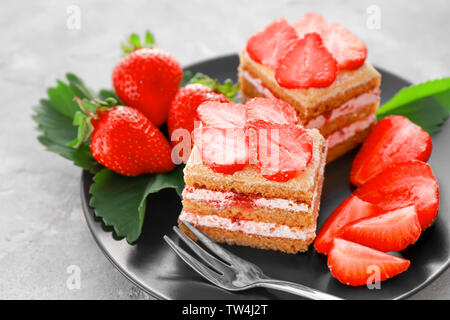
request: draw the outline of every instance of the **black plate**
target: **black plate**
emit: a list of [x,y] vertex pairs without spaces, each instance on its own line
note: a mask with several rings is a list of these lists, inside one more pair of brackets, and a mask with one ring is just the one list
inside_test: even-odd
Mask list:
[[[99,246],[114,266],[131,281],[145,291],[158,298],[169,299],[290,299],[294,296],[266,289],[255,289],[239,293],[232,293],[215,287],[201,277],[176,256],[161,237],[166,234],[176,239],[171,228],[176,223],[181,207],[180,198],[171,190],[165,190],[151,197],[141,237],[135,245],[130,245],[123,239],[119,241],[113,235],[111,229],[107,228],[97,219],[88,204],[90,196],[89,192],[92,176],[84,171],[81,183],[81,194],[85,216],[90,229]],[[450,264],[450,241],[448,231],[450,229],[449,204],[447,197],[441,197],[440,214],[435,224],[422,234],[418,242],[401,253],[413,263],[408,271],[392,279],[381,283],[381,289],[370,290],[365,287],[353,288],[342,285],[330,275],[326,265],[326,259],[312,248],[307,253],[294,255],[236,246],[226,247],[236,254],[260,266],[268,276],[300,283],[344,298],[361,299],[387,299],[404,298],[423,288],[438,276]],[[356,152],[352,152],[327,166],[325,181],[318,224],[320,226],[328,216],[351,192],[348,180],[351,163]],[[450,183],[450,171],[448,167],[449,150],[446,146],[450,140],[450,127],[447,123],[433,138],[434,149],[429,162],[439,180],[441,195],[447,194],[447,187]],[[220,80],[228,78],[235,80],[238,61],[237,55],[230,55],[189,66],[185,68],[194,72],[202,72]],[[383,76],[381,99],[383,103],[409,82],[379,68]]]

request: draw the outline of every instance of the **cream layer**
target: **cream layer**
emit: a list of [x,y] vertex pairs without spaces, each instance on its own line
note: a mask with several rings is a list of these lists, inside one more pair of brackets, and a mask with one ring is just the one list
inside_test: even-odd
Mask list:
[[311,213],[312,209],[308,204],[302,203],[298,203],[294,201],[286,199],[276,198],[269,199],[264,197],[245,195],[232,192],[214,191],[212,190],[196,188],[187,186],[183,191],[183,199],[198,201],[203,201],[207,202],[212,206],[220,210],[229,207],[239,206],[255,208],[261,208],[278,209],[299,212]]
[[[309,129],[314,128],[320,129],[330,122],[338,118],[338,117],[347,116],[357,113],[366,106],[373,103],[379,101],[380,90],[381,89],[377,88],[369,92],[364,93],[356,97],[349,100],[340,106],[326,113],[326,115],[321,115],[309,121],[304,127]],[[263,85],[261,80],[254,77],[244,70],[240,69],[239,72],[246,80],[254,86],[261,96],[271,98],[275,98],[271,91]]]
[[269,237],[284,238],[303,240],[309,239],[315,236],[315,228],[302,230],[296,227],[292,227],[284,225],[280,225],[273,223],[251,221],[249,220],[239,220],[221,217],[214,215],[199,215],[191,212],[187,212],[183,210],[178,218],[182,221],[185,221],[198,226],[218,228],[236,232],[239,231],[246,233]]
[[348,139],[357,133],[366,129],[375,123],[376,123],[376,116],[373,114],[366,119],[355,122],[348,126],[336,131],[327,136],[328,148],[330,149]]

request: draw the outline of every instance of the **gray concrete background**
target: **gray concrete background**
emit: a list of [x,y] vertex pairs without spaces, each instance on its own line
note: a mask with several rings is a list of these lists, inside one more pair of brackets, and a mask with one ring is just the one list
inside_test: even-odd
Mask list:
[[[119,274],[98,249],[82,216],[79,191],[80,170],[65,160],[45,151],[36,139],[35,125],[30,117],[32,107],[45,93],[46,88],[55,84],[55,78],[61,78],[69,71],[76,73],[93,89],[111,87],[111,70],[120,57],[119,43],[131,32],[142,32],[149,28],[155,33],[159,46],[173,53],[183,65],[226,54],[237,52],[244,44],[249,35],[260,29],[273,19],[282,16],[293,22],[311,9],[320,12],[330,21],[343,23],[368,44],[370,61],[415,83],[429,79],[450,75],[449,13],[450,2],[446,0],[412,1],[230,1],[50,1],[2,0],[0,4],[0,91],[3,102],[0,126],[0,299],[143,299],[150,298]],[[450,269],[432,284],[414,297],[420,299],[450,299]],[[66,288],[67,268],[72,264],[81,268],[81,290],[70,290]],[[67,28],[67,8],[73,4],[81,8],[81,28],[73,31]],[[381,30],[367,29],[367,7],[377,5],[381,10]]]

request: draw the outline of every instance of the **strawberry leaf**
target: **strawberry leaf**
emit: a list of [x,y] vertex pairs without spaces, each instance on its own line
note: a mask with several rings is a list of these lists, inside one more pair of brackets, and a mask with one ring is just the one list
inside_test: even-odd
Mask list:
[[450,78],[445,78],[434,80],[411,86],[402,89],[390,100],[377,110],[377,118],[380,120],[390,115],[396,114],[405,116],[413,122],[419,125],[426,131],[431,134],[438,132],[443,122],[448,118],[450,110]]
[[213,91],[221,93],[230,101],[236,100],[236,95],[239,89],[238,84],[233,83],[232,79],[226,79],[222,85],[218,80],[210,78],[210,77],[201,73],[197,73],[192,76],[188,83],[198,83],[203,85],[209,88]]
[[94,182],[90,190],[91,195],[90,205],[95,208],[95,215],[101,218],[106,226],[113,227],[115,234],[120,238],[125,237],[130,244],[136,241],[141,233],[146,211],[146,199],[148,195],[159,191],[166,188],[174,188],[176,192],[180,195],[184,186],[183,175],[182,171],[184,167],[180,166],[168,173],[160,174],[143,175],[135,177],[128,177],[117,174],[108,169],[103,169],[94,176]]
[[72,74],[66,74],[67,82],[58,81],[56,87],[48,89],[48,97],[40,101],[39,105],[34,108],[35,112],[32,117],[37,124],[37,128],[42,134],[37,138],[46,148],[46,149],[74,162],[74,164],[92,173],[96,173],[101,167],[94,159],[91,154],[89,148],[89,142],[87,141],[79,145],[77,149],[72,148],[68,145],[77,137],[78,133],[77,127],[72,124],[77,113],[81,111],[78,105],[74,100],[75,95],[81,98],[90,99],[95,95],[90,91],[79,78]]
[[142,43],[140,37],[136,33],[132,33],[127,39],[128,43],[122,43],[121,46],[123,52],[123,56],[126,56],[130,54],[134,51],[141,48],[152,48],[156,47],[156,45],[153,34],[149,31],[147,30],[145,34],[144,43]]

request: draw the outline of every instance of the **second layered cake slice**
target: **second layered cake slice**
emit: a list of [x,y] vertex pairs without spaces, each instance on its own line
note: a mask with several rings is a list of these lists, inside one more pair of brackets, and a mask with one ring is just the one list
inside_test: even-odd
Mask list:
[[332,161],[355,147],[363,141],[376,121],[375,112],[379,104],[379,100],[381,76],[366,58],[367,50],[363,42],[342,26],[337,24],[328,24],[319,14],[310,13],[296,23],[290,25],[285,19],[279,19],[273,22],[264,30],[251,37],[240,54],[239,78],[240,86],[244,99],[256,97],[273,97],[281,99],[292,105],[300,115],[300,123],[307,128],[317,128],[328,141],[328,161]]
[[[251,115],[251,120],[239,124],[232,120],[234,128],[229,136],[233,136],[233,130],[243,130],[245,139],[238,148],[226,137],[225,128],[219,128],[215,134],[203,133],[208,137],[203,139],[195,139],[195,145],[184,170],[185,186],[183,193],[183,209],[178,220],[191,223],[213,239],[219,242],[249,246],[257,248],[277,250],[289,253],[295,253],[306,250],[315,237],[317,215],[319,210],[327,148],[326,141],[316,129],[304,129],[293,123],[285,124],[269,122],[264,115],[269,115],[275,122],[284,122],[285,114],[280,114],[278,108],[270,111],[266,101],[261,99],[249,104],[253,107],[260,105],[265,110],[264,114]],[[249,131],[255,128],[262,131],[274,144],[269,149],[274,150],[279,146],[279,163],[275,167],[263,159],[261,146],[251,142]],[[214,157],[223,152],[228,159],[224,159],[225,166],[216,166],[218,160]],[[203,122],[202,132],[212,128]],[[245,157],[241,157],[243,145],[247,145]],[[188,234],[192,236],[182,224],[179,226]],[[226,112],[231,120],[234,112]],[[235,158],[229,152],[241,154]],[[236,160],[236,167],[230,166]],[[225,114],[219,110],[216,114]],[[226,145],[222,146],[223,141],[227,141]],[[214,152],[207,150],[213,144],[211,148]],[[276,133],[273,138],[272,131]]]

